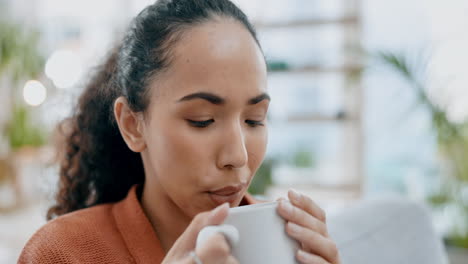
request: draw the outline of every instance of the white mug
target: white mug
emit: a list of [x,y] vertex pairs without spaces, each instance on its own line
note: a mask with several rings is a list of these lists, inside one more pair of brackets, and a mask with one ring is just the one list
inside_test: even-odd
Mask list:
[[216,232],[224,234],[231,246],[232,254],[241,264],[296,264],[295,255],[299,247],[298,242],[288,236],[285,230],[286,221],[276,212],[277,202],[271,202],[237,207],[229,209],[229,214],[224,224],[219,226],[208,226],[201,230],[197,238],[197,247],[201,245],[207,237]]

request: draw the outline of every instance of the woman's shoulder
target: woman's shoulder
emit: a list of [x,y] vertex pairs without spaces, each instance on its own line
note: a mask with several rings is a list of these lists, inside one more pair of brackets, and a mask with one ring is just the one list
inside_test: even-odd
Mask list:
[[26,244],[20,256],[19,263],[69,263],[75,260],[79,263],[78,258],[86,257],[86,255],[101,254],[102,252],[95,251],[107,247],[114,246],[118,249],[118,244],[122,244],[120,235],[116,226],[114,217],[112,212],[113,204],[103,204],[84,209],[78,210],[61,216],[48,222],[37,231]]
[[45,236],[50,237],[52,236],[56,238],[63,236],[63,238],[69,238],[75,236],[82,236],[83,231],[95,228],[101,224],[109,224],[112,219],[112,210],[113,204],[103,204],[79,210],[62,215],[50,221],[40,228],[33,236],[33,238]]

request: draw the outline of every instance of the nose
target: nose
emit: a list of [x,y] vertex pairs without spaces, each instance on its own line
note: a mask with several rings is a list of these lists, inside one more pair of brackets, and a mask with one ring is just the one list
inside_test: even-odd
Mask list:
[[222,136],[221,141],[221,145],[218,157],[217,165],[219,169],[227,168],[231,169],[235,168],[239,168],[243,167],[247,163],[248,157],[247,151],[245,143],[245,137],[243,129],[241,125],[237,124],[230,127]]

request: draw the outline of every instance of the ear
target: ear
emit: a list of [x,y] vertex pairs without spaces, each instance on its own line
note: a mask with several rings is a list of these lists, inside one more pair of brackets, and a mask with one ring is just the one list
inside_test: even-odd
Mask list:
[[127,145],[132,151],[137,152],[142,152],[146,147],[146,143],[144,138],[143,129],[144,121],[140,114],[141,113],[134,113],[130,108],[126,99],[122,97],[117,98],[114,104],[114,115],[116,120],[118,124],[119,130],[123,138]]

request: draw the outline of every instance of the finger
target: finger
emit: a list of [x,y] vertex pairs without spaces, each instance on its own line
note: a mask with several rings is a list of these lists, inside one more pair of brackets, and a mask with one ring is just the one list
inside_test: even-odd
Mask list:
[[211,211],[200,213],[196,215],[183,234],[178,238],[173,247],[177,247],[179,252],[188,252],[194,249],[196,245],[196,241],[198,234],[205,226],[222,224],[227,216],[229,207],[227,202],[217,207]]
[[290,221],[302,226],[313,230],[323,235],[324,236],[328,236],[327,225],[326,227],[325,223],[319,220],[304,210],[293,205],[288,201],[280,201],[278,208],[278,212],[282,217],[288,221]]
[[216,233],[209,237],[206,241],[201,247],[196,249],[196,253],[202,261],[204,263],[225,263],[231,254],[231,249],[224,235],[220,233]]
[[229,203],[225,203],[208,212],[205,212],[206,215],[207,213],[207,217],[202,217],[200,221],[201,221],[200,225],[198,225],[199,230],[206,226],[213,225],[217,225],[222,224],[228,215]]
[[311,252],[322,257],[328,261],[332,263],[337,263],[339,256],[338,250],[336,244],[329,238],[325,237],[314,231],[300,226],[289,221],[286,226],[286,230],[289,235],[303,244],[307,251],[310,249]]
[[306,252],[302,250],[298,250],[298,251],[296,255],[297,260],[301,263],[308,264],[330,264],[326,260],[319,256]]
[[228,214],[228,209],[229,207],[227,203],[225,203],[210,211],[201,213],[195,216],[195,217],[187,228],[188,234],[192,235],[197,236],[200,230],[206,226],[222,224],[226,218]]
[[321,208],[311,199],[307,196],[299,193],[295,191],[291,188],[288,192],[288,196],[291,202],[296,206],[302,209],[310,214],[314,216],[321,221],[325,223],[326,223],[326,216],[325,211]]
[[238,260],[233,256],[231,254],[227,259],[225,263],[228,264],[239,264]]

